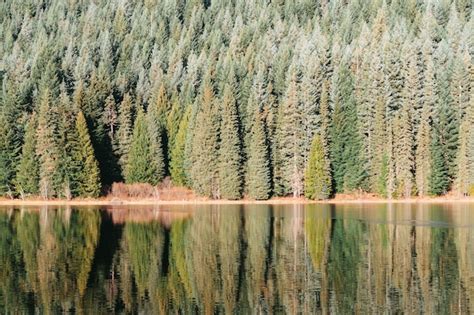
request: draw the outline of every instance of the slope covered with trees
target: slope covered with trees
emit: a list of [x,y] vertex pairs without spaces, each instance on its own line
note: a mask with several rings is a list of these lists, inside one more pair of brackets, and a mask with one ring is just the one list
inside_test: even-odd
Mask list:
[[7,196],[41,195],[46,198],[55,197],[96,196],[100,188],[104,194],[113,182],[145,182],[155,185],[168,175],[174,184],[186,186],[207,197],[237,199],[246,196],[258,199],[289,195],[316,198],[362,190],[388,197],[440,194],[453,190],[462,194],[474,193],[474,135],[472,131],[474,99],[474,27],[472,2],[464,0],[376,0],[372,1],[312,0],[275,1],[213,0],[115,1],[6,0],[0,3],[0,194]]

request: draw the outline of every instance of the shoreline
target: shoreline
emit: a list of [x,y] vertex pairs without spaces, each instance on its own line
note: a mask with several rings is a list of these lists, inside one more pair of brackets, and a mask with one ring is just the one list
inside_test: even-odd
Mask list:
[[53,205],[86,206],[142,206],[165,205],[251,205],[255,204],[270,205],[305,204],[394,204],[424,204],[457,203],[474,203],[474,197],[460,197],[458,198],[452,197],[417,198],[403,199],[365,198],[343,199],[313,200],[309,200],[302,198],[292,198],[278,198],[266,200],[250,200],[246,199],[240,200],[209,200],[205,199],[183,200],[168,200],[146,199],[94,199],[58,200],[48,200],[34,199],[30,200],[12,199],[0,199],[0,206],[36,206]]

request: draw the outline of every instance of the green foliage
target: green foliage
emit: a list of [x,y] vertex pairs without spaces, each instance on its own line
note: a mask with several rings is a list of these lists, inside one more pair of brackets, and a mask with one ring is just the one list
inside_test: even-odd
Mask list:
[[139,108],[135,122],[132,141],[130,145],[130,150],[128,155],[127,164],[125,168],[125,179],[126,183],[144,183],[157,184],[157,179],[158,171],[154,154],[152,150],[152,142],[149,131],[148,124],[146,117],[143,111]]
[[448,190],[449,186],[449,177],[447,168],[444,157],[443,150],[441,143],[439,134],[437,132],[433,137],[431,145],[431,155],[432,167],[430,172],[429,185],[429,191],[431,195],[440,195],[444,193]]
[[180,186],[186,186],[188,177],[185,170],[185,156],[186,136],[188,132],[188,128],[191,111],[191,107],[188,107],[179,125],[179,128],[175,138],[174,144],[171,150],[170,159],[170,171],[172,180],[175,185]]
[[78,145],[75,149],[75,157],[78,168],[78,174],[76,175],[77,185],[77,192],[79,196],[90,197],[98,197],[101,189],[100,176],[100,171],[95,156],[86,122],[85,117],[80,110],[76,120],[76,127],[78,138],[76,143]]
[[356,105],[353,94],[352,76],[346,68],[341,66],[337,83],[333,117],[331,133],[331,142],[330,149],[332,166],[336,192],[350,192],[363,187],[366,176],[366,171],[363,161],[361,141],[358,133]]
[[271,188],[271,183],[270,170],[268,156],[268,150],[265,130],[259,114],[256,114],[252,127],[248,161],[248,177],[247,188],[249,197],[258,200],[264,200],[270,198]]
[[[458,187],[460,150],[471,156],[459,129],[472,103],[472,55],[469,50],[472,36],[472,4],[467,0],[410,1],[258,1],[248,4],[243,1],[136,1],[125,5],[119,1],[95,3],[92,9],[87,2],[51,0],[36,6],[29,2],[18,5],[19,0],[2,1],[0,10],[8,13],[2,21],[0,82],[0,195],[14,197],[22,194],[16,180],[23,146],[26,141],[26,119],[33,113],[37,115],[36,150],[39,167],[39,193],[45,197],[70,198],[76,189],[77,166],[73,156],[74,143],[78,137],[74,125],[78,111],[83,112],[101,176],[100,181],[106,187],[127,177],[135,120],[140,107],[146,109],[150,156],[143,159],[152,164],[153,176],[147,176],[147,182],[157,183],[170,174],[174,183],[191,187],[200,195],[239,199],[249,186],[252,129],[257,111],[264,126],[272,196],[302,195],[304,185],[304,169],[308,161],[312,139],[318,132],[323,138],[323,146],[329,148],[335,192],[350,192],[361,189],[387,196],[427,195],[432,167],[431,140],[437,130],[448,174],[448,190]],[[224,103],[227,85],[231,92],[235,109],[227,125]],[[393,135],[388,135],[387,126],[391,126]],[[385,142],[392,136],[391,147]]]
[[226,85],[224,88],[224,93],[222,101],[222,113],[220,141],[219,156],[219,188],[220,197],[227,199],[240,199],[242,194],[242,166],[241,145],[239,135],[239,122],[235,100],[230,85]]
[[16,189],[23,197],[27,195],[36,195],[39,191],[39,180],[38,159],[36,153],[36,118],[34,114],[30,118],[26,128],[25,137],[20,160],[18,166],[15,181]]
[[218,152],[219,118],[215,104],[214,93],[210,82],[206,82],[204,86],[201,94],[199,107],[195,122],[196,126],[194,130],[191,157],[192,164],[190,173],[192,188],[200,194],[209,197],[216,198],[219,196],[218,169],[215,164],[218,160]]
[[327,150],[323,146],[323,142],[320,135],[316,135],[313,139],[308,162],[304,175],[305,183],[305,196],[310,199],[327,199],[331,194],[332,185],[329,161],[326,155]]

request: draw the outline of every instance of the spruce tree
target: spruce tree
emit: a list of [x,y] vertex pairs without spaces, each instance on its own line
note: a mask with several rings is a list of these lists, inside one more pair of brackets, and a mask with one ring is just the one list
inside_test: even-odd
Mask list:
[[191,157],[192,163],[190,176],[191,175],[192,186],[195,191],[202,195],[215,198],[219,197],[218,176],[218,169],[216,166],[218,159],[218,149],[219,117],[215,105],[215,101],[211,83],[208,81],[203,84],[202,92],[199,99],[200,103],[198,112],[196,118],[193,140]]
[[129,93],[126,93],[124,96],[119,108],[118,127],[115,144],[115,151],[119,158],[119,162],[122,168],[122,175],[125,176],[125,168],[127,164],[129,151],[132,138],[133,130],[133,105]]
[[36,154],[36,131],[37,127],[36,122],[36,116],[33,114],[30,118],[26,128],[24,143],[22,147],[22,151],[16,174],[15,183],[16,191],[20,193],[21,197],[24,198],[25,196],[38,194],[39,190],[39,181],[38,158]]
[[446,164],[445,163],[445,157],[443,153],[443,147],[441,143],[439,131],[435,129],[435,133],[433,135],[431,146],[431,167],[429,183],[429,194],[437,196],[446,193],[449,187],[449,176]]
[[165,155],[164,149],[163,142],[164,127],[160,119],[159,109],[154,104],[150,104],[148,109],[147,116],[147,122],[148,130],[150,141],[150,148],[153,159],[151,168],[155,170],[155,175],[153,180],[151,183],[155,185],[162,181],[164,177],[166,172]]
[[461,125],[459,135],[459,145],[457,159],[456,163],[457,167],[455,183],[455,190],[462,195],[474,195],[474,132],[471,127],[474,126],[474,106],[470,106]]
[[40,100],[38,116],[38,121],[36,151],[39,161],[40,193],[43,198],[47,198],[54,197],[60,188],[57,182],[58,177],[60,177],[58,172],[59,150],[55,141],[55,131],[57,124],[52,114],[51,99],[51,95],[50,90],[46,89],[42,91]]
[[424,196],[428,194],[429,188],[429,183],[431,168],[431,136],[430,115],[430,109],[427,104],[425,104],[422,111],[421,121],[418,130],[416,137],[416,150],[415,157],[416,177],[416,181],[417,191],[419,196]]
[[82,111],[79,111],[76,121],[76,129],[78,137],[75,143],[76,147],[74,149],[75,156],[74,158],[78,166],[78,173],[75,177],[77,183],[76,191],[79,196],[84,197],[89,197],[94,198],[99,196],[101,188],[100,173],[98,163],[95,157],[94,150],[92,146],[91,140],[86,121]]
[[284,192],[286,194],[291,193],[294,197],[298,197],[303,193],[304,147],[304,139],[305,135],[304,128],[302,121],[303,119],[302,110],[299,97],[297,72],[293,69],[284,101],[281,105],[282,114],[281,115],[281,122],[279,126],[279,135],[278,144],[280,152]]
[[353,92],[352,75],[346,67],[341,66],[339,70],[339,78],[337,84],[337,94],[335,100],[333,118],[331,132],[331,146],[330,144],[331,159],[336,192],[350,192],[363,187],[366,176],[365,164],[363,161],[361,140],[358,133],[356,105],[354,99]]
[[170,170],[171,178],[174,184],[178,186],[185,186],[187,183],[187,177],[185,166],[185,156],[186,136],[188,132],[188,128],[191,111],[191,106],[189,106],[180,122],[178,131],[175,138],[174,144],[171,151],[170,156]]
[[242,194],[242,174],[241,172],[242,164],[241,145],[239,135],[239,119],[235,99],[230,85],[226,84],[224,88],[222,103],[222,115],[220,135],[219,162],[219,179],[220,197],[227,199],[240,199]]
[[251,135],[249,147],[247,187],[248,191],[248,196],[253,199],[260,200],[265,200],[269,198],[271,194],[271,178],[269,161],[268,156],[268,149],[266,136],[264,127],[259,114],[257,113],[254,117],[254,121],[252,125]]
[[142,109],[140,108],[136,117],[130,149],[125,170],[125,180],[127,184],[138,183],[143,183],[156,184],[157,172],[155,161],[154,153],[152,150],[152,142],[150,136],[146,117]]
[[331,194],[332,184],[330,170],[330,163],[325,153],[324,143],[322,139],[321,135],[316,134],[313,139],[308,162],[306,168],[304,178],[305,182],[304,186],[305,190],[304,191],[306,197],[310,199],[325,199],[329,198]]

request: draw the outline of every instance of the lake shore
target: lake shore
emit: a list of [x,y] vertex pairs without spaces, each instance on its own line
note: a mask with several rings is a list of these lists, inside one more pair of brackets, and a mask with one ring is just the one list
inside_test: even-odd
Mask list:
[[389,199],[374,197],[354,197],[348,198],[348,197],[323,200],[310,200],[303,198],[274,198],[267,200],[251,200],[247,199],[237,200],[212,200],[203,198],[190,200],[170,200],[148,199],[112,199],[108,198],[92,199],[75,199],[71,200],[59,199],[50,200],[38,199],[0,199],[0,206],[33,206],[48,205],[93,206],[123,206],[158,205],[217,205],[260,204],[278,205],[291,204],[370,204],[393,203],[427,204],[434,203],[474,203],[474,197],[457,197],[450,196],[401,199]]

